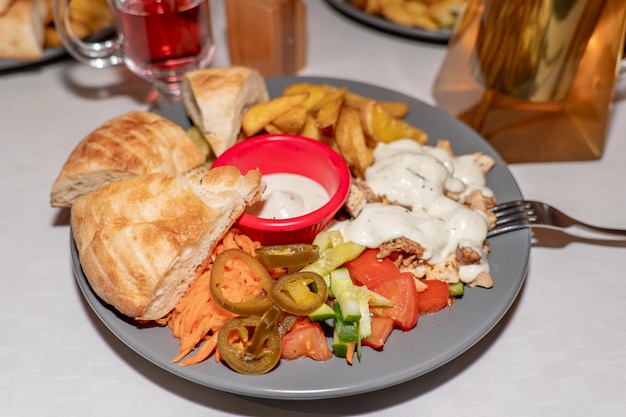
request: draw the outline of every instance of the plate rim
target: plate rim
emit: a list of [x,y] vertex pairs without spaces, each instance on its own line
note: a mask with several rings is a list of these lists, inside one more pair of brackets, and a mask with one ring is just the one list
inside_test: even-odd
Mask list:
[[[280,389],[246,383],[257,377],[243,376],[229,370],[231,377],[224,379],[203,377],[198,368],[190,367],[182,367],[171,363],[171,358],[158,357],[144,346],[138,346],[135,340],[126,340],[119,332],[118,327],[129,321],[104,303],[95,295],[83,274],[70,228],[70,244],[74,274],[81,291],[92,310],[100,320],[119,340],[145,359],[152,363],[177,376],[210,388],[235,394],[270,399],[287,399],[304,400],[342,397],[380,390],[414,379],[430,372],[450,362],[467,351],[486,336],[505,316],[518,296],[525,281],[529,266],[531,235],[529,230],[522,230],[493,238],[505,242],[512,239],[516,245],[521,245],[525,252],[519,254],[521,267],[515,278],[515,288],[506,293],[506,299],[500,300],[497,311],[486,321],[477,326],[469,337],[462,343],[446,348],[445,355],[437,354],[445,358],[418,372],[410,366],[394,374],[394,378],[381,377],[377,383],[370,383],[356,378],[353,384],[302,389],[284,387]],[[337,78],[303,76],[299,77],[270,77],[266,79],[267,84],[278,83],[309,82],[347,85],[356,86],[364,86],[389,93],[396,97],[405,97],[411,108],[416,106],[428,108],[432,111],[443,113],[443,111],[404,94],[371,84]],[[512,174],[494,149],[483,139],[474,132],[482,140],[482,144],[496,160],[498,166],[507,172],[514,186],[513,194],[521,198],[521,192]],[[438,314],[453,314],[454,306],[431,316],[437,320]],[[448,116],[452,123],[459,123],[464,129],[468,127]],[[178,103],[169,109],[176,107],[181,112],[182,104]],[[491,291],[493,290],[473,289],[480,291]],[[296,368],[302,366],[302,361]]]
[[384,19],[381,17],[372,15],[365,12],[351,4],[349,0],[327,0],[325,1],[336,10],[348,17],[364,25],[384,32],[409,38],[443,44],[447,44],[451,38],[453,33],[452,29],[434,32],[415,27],[404,27]]
[[[70,56],[69,52],[62,46],[53,47],[44,49],[42,57],[38,59],[24,61],[12,59],[0,59],[0,73],[4,72],[15,71],[28,68],[35,67],[49,63],[55,59]],[[111,37],[115,32],[115,28],[111,26],[86,37],[85,40],[89,42],[94,42],[103,41]]]

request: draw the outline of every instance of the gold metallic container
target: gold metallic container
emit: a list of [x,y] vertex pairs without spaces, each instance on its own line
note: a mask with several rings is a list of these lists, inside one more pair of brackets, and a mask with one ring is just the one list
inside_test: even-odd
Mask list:
[[626,0],[469,0],[466,11],[458,23],[434,86],[433,93],[438,106],[465,122],[485,137],[508,163],[586,160],[598,159],[602,156],[613,96],[613,88],[618,74],[626,28]]

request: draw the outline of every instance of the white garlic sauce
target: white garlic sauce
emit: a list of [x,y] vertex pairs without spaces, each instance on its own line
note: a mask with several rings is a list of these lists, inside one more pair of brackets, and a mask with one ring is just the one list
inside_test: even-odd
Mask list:
[[307,177],[298,174],[284,173],[275,173],[263,175],[263,179],[266,184],[266,189],[260,201],[246,209],[246,213],[262,218],[269,219],[286,219],[300,216],[314,211],[320,208],[328,202],[330,198],[325,189],[317,182]]
[[429,146],[423,146],[410,139],[403,139],[386,144],[379,143],[374,150],[374,163],[365,171],[365,181],[376,194],[386,195],[389,200],[410,208],[378,203],[367,203],[357,218],[335,223],[331,228],[340,230],[345,239],[374,248],[397,237],[407,237],[425,248],[424,258],[432,265],[440,264],[460,247],[470,247],[482,256],[480,264],[460,266],[460,279],[467,283],[473,281],[480,272],[488,272],[489,268],[483,248],[488,228],[488,221],[484,213],[470,209],[444,195],[445,190],[464,196],[477,189],[487,196],[492,196],[493,192],[486,185],[484,174],[472,155],[450,156],[445,150]]

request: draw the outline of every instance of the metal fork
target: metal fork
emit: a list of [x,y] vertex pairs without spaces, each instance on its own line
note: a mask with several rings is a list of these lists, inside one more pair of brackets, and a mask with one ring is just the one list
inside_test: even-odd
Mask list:
[[545,203],[534,201],[519,200],[498,204],[490,210],[496,217],[496,222],[494,227],[488,231],[487,238],[523,228],[538,226],[560,229],[567,228],[573,226],[578,226],[598,232],[609,234],[626,236],[626,229],[616,229],[594,226],[572,218],[555,208]]

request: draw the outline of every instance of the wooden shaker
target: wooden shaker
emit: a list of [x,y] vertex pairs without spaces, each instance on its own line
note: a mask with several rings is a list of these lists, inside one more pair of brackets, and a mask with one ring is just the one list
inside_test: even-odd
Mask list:
[[239,65],[257,69],[263,76],[292,75],[304,67],[306,60],[306,9],[300,0],[225,0],[226,6],[228,41],[231,65]]

